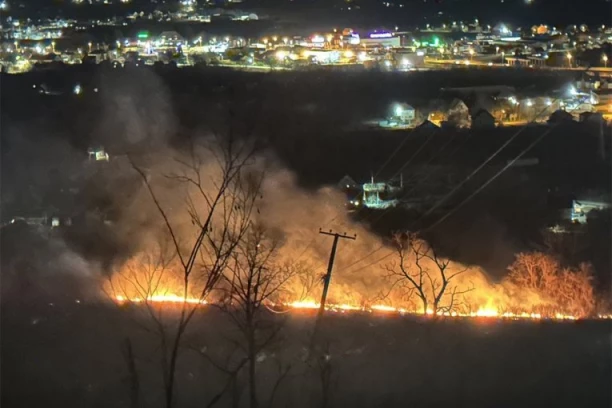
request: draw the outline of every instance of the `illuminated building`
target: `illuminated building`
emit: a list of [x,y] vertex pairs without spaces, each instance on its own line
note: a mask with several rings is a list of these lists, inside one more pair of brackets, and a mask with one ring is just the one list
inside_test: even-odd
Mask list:
[[400,69],[408,69],[418,67],[423,67],[425,64],[425,58],[424,53],[420,52],[394,52],[393,56],[396,66]]
[[383,209],[395,207],[399,204],[399,200],[389,197],[394,193],[400,192],[403,186],[395,187],[383,182],[375,183],[373,179],[370,183],[364,183],[362,186],[363,193],[361,202],[364,207],[374,209]]
[[103,147],[99,147],[95,148],[92,148],[88,149],[88,156],[90,161],[109,161],[109,156],[107,152],[105,151]]
[[588,212],[595,210],[599,211],[608,210],[611,208],[611,204],[608,202],[598,201],[594,201],[572,200],[571,221],[582,224],[587,224]]
[[312,59],[315,62],[322,64],[326,64],[337,63],[340,59],[340,52],[335,50],[310,50],[305,52],[305,56]]
[[396,48],[401,46],[401,38],[393,35],[392,33],[386,32],[376,32],[360,38],[360,45],[369,48],[374,48],[378,47],[383,48]]

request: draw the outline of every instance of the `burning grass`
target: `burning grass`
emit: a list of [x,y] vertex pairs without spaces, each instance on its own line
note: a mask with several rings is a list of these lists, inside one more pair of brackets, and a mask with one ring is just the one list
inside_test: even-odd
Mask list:
[[[569,315],[561,313],[547,314],[523,312],[503,312],[493,309],[482,308],[472,312],[446,312],[438,313],[438,317],[451,318],[455,317],[466,318],[518,319],[531,320],[538,320],[545,319],[549,320],[574,321],[584,317]],[[376,304],[368,306],[360,306],[349,304],[338,304],[330,303],[325,306],[326,311],[334,313],[356,313],[389,314],[423,316],[434,316],[433,310],[429,309],[425,312],[390,306],[382,304]],[[145,303],[157,306],[186,304],[203,306],[208,305],[208,301],[195,298],[186,298],[173,294],[160,294],[144,298],[116,295],[113,300],[120,304],[134,303],[139,304]],[[276,312],[318,310],[321,304],[312,300],[276,304],[272,303],[265,305]],[[606,319],[612,319],[612,315],[600,314],[589,318]]]
[[[436,311],[431,305],[425,308],[412,287],[394,284],[385,278],[382,268],[378,271],[375,267],[366,273],[370,275],[378,273],[377,285],[364,290],[363,285],[351,285],[343,275],[333,278],[326,307],[329,312],[411,315],[452,318],[456,317],[475,318],[538,320],[545,319],[564,321],[591,318],[611,318],[610,314],[595,310],[595,299],[590,282],[590,276],[585,266],[576,271],[561,268],[555,260],[543,254],[520,254],[510,269],[511,273],[507,279],[497,284],[490,283],[484,273],[476,268],[467,269],[453,283],[453,289],[444,293]],[[226,304],[231,287],[216,288],[204,298],[198,297],[204,277],[194,277],[185,288],[180,266],[174,262],[162,262],[160,257],[139,254],[127,262],[109,279],[104,290],[114,301],[122,304],[133,303],[161,306],[187,304],[193,306],[212,304]],[[272,297],[264,302],[265,306],[278,312],[318,310],[321,287],[320,280],[307,268],[298,268],[292,279],[286,281]],[[430,296],[434,291],[425,286],[426,296]],[[432,272],[430,284],[435,285],[435,272]],[[463,268],[463,266],[452,263],[448,268]]]

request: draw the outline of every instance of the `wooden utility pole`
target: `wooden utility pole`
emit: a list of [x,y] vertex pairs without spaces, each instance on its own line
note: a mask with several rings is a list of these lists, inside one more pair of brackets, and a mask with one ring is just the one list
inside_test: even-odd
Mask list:
[[315,323],[315,325],[312,340],[313,345],[318,332],[319,328],[322,317],[324,313],[326,301],[327,296],[333,268],[337,246],[339,239],[342,238],[354,240],[356,239],[356,234],[353,236],[349,236],[345,233],[341,234],[332,232],[332,229],[328,232],[322,231],[320,228],[319,233],[322,234],[332,236],[334,237],[328,265],[327,274],[323,277],[324,285],[319,308]]

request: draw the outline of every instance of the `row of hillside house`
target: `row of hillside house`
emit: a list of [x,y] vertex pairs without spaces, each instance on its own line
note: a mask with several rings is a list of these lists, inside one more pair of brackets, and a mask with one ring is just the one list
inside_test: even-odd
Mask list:
[[72,218],[68,217],[53,216],[51,217],[45,214],[41,215],[16,216],[10,219],[9,224],[24,223],[31,226],[42,227],[49,227],[53,228],[63,226],[68,226],[72,225]]
[[470,110],[463,100],[456,98],[449,100],[440,99],[433,101],[427,106],[417,109],[407,104],[400,104],[396,105],[394,112],[385,122],[391,127],[398,126],[427,128],[437,127],[452,128],[486,128],[495,127],[498,123],[498,119],[491,114],[488,110],[480,107]]
[[584,122],[588,120],[592,122],[603,121],[603,116],[594,112],[591,104],[580,104],[572,105],[562,100],[543,97],[521,98],[512,96],[506,97],[488,98],[480,97],[466,98],[466,102],[460,98],[434,100],[424,107],[417,109],[407,104],[398,104],[387,122],[397,126],[425,128],[439,127],[448,128],[465,128],[484,129],[505,125],[520,124],[528,122],[550,123],[568,120]]

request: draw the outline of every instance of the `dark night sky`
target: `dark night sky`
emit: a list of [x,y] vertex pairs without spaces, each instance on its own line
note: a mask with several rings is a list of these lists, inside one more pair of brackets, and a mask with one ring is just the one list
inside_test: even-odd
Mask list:
[[[267,13],[273,18],[299,20],[300,15],[311,22],[310,15],[314,13],[320,23],[330,19],[330,24],[342,22],[349,24],[369,23],[374,24],[392,24],[403,26],[439,21],[480,19],[484,23],[492,24],[502,21],[517,25],[527,25],[545,23],[553,25],[584,24],[593,25],[612,24],[612,2],[608,0],[426,0],[394,0],[395,5],[404,4],[404,8],[392,7],[384,7],[381,0],[352,0],[348,3],[342,0],[246,0],[236,7],[244,9],[254,9],[262,13]],[[75,6],[68,1],[62,0],[51,1],[47,0],[21,0],[26,7],[19,9],[16,2],[12,2],[12,11],[24,15],[42,12],[49,15],[60,13],[71,16],[100,15],[122,15],[127,13],[130,9],[157,6],[145,0],[134,0],[128,5],[123,4],[115,6],[104,5],[92,6],[83,5]],[[360,10],[346,11],[348,5],[360,5]]]

